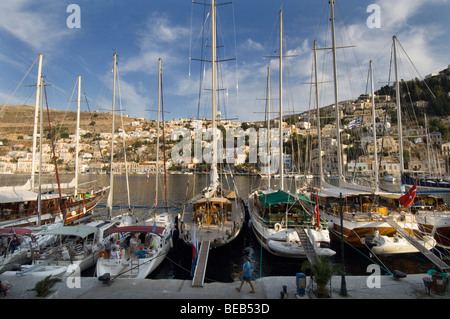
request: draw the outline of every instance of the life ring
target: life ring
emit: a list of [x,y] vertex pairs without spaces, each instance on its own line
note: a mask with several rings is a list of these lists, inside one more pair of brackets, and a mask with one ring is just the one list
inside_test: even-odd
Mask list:
[[99,258],[103,258],[107,259],[108,258],[108,254],[106,250],[104,249],[103,249],[99,251]]
[[282,226],[280,223],[276,223],[274,226],[274,229],[277,231],[281,230]]

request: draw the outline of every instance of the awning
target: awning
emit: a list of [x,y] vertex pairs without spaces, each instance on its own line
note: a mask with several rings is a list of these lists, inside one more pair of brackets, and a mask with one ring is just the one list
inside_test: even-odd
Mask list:
[[163,227],[155,227],[154,231],[154,226],[140,225],[136,225],[134,226],[129,226],[117,227],[108,231],[108,234],[121,232],[142,233],[152,233],[160,235],[162,234],[165,228]]
[[14,233],[20,236],[23,236],[31,234],[32,230],[27,228],[13,228],[9,227],[7,228],[1,228],[0,230],[0,234],[3,235],[13,235]]
[[279,204],[280,205],[288,204],[291,205],[298,203],[302,201],[308,203],[313,204],[316,203],[310,200],[304,195],[300,195],[294,194],[279,190],[279,191],[269,193],[260,195],[259,198],[260,203],[265,207],[268,208],[271,206]]
[[65,226],[59,227],[52,229],[43,231],[38,234],[41,235],[68,235],[77,236],[83,238],[84,238],[96,232],[97,231],[97,227],[85,225],[77,225],[75,226]]

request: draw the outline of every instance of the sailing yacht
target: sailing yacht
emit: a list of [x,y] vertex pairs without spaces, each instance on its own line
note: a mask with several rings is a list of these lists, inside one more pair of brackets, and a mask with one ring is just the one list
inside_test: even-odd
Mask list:
[[[140,278],[143,279],[150,275],[162,262],[169,252],[173,245],[172,238],[174,227],[174,218],[168,211],[162,212],[157,212],[156,207],[158,200],[158,182],[159,167],[157,167],[155,206],[151,213],[151,217],[142,222],[135,221],[135,223],[115,228],[111,232],[117,235],[122,234],[120,240],[116,241],[114,245],[105,250],[97,261],[96,268],[96,274],[100,279],[109,280],[109,278],[130,279]],[[158,136],[157,140],[159,140],[159,134],[161,103],[161,82],[162,78],[161,71],[161,59],[159,59],[159,87],[158,110]],[[157,163],[159,159],[159,142],[157,148]],[[136,241],[132,243],[131,239],[137,237]],[[118,250],[115,254],[114,247]]]
[[[68,225],[90,213],[104,197],[109,187],[84,191],[78,191],[78,182],[77,178],[78,170],[76,164],[74,183],[68,183],[66,188],[75,188],[75,192],[63,194],[61,191],[62,185],[59,181],[59,175],[57,174],[58,182],[56,186],[58,190],[57,194],[49,192],[55,185],[43,185],[40,178],[38,182],[39,186],[37,192],[35,189],[35,164],[38,130],[38,118],[40,118],[40,130],[42,133],[43,102],[43,98],[45,86],[42,75],[42,64],[43,54],[38,55],[39,62],[36,89],[36,98],[33,141],[33,156],[31,174],[31,179],[23,185],[17,186],[8,186],[0,187],[0,227],[5,227],[18,226],[23,227],[35,225],[39,226],[56,222],[61,222]],[[78,120],[79,118],[80,94],[81,76],[78,80]],[[77,138],[79,135],[79,119],[77,125]],[[39,134],[40,138],[40,142],[42,145],[42,134]],[[40,177],[41,165],[39,165],[39,177]],[[42,156],[39,156],[39,162],[41,163]],[[78,146],[76,149],[78,155]]]
[[[421,245],[430,251],[435,245],[435,241],[428,236],[415,237],[420,233],[414,217],[406,208],[402,208],[399,202],[400,194],[393,194],[388,192],[380,191],[378,185],[378,168],[376,151],[374,155],[375,166],[375,188],[367,187],[346,182],[343,176],[342,153],[340,138],[340,118],[339,114],[335,35],[334,0],[330,0],[333,50],[334,90],[336,121],[338,180],[338,186],[328,184],[323,178],[323,170],[320,171],[320,186],[318,190],[310,194],[310,199],[317,199],[320,207],[321,214],[328,222],[332,238],[340,241],[342,236],[344,241],[357,248],[368,249],[377,254],[415,253],[419,251],[411,242],[399,234],[404,230],[408,232],[414,240],[419,241]],[[372,90],[372,111],[373,122],[375,122],[373,76],[372,63],[370,63]],[[376,144],[376,131],[373,129],[373,139]],[[317,95],[317,74],[316,76],[316,97]]]
[[185,242],[195,247],[199,241],[209,243],[209,248],[215,248],[228,244],[237,237],[242,228],[244,220],[244,208],[242,199],[238,197],[236,189],[227,189],[219,183],[218,168],[218,144],[216,123],[217,115],[217,65],[216,16],[216,0],[211,0],[211,12],[210,16],[211,22],[211,73],[212,127],[212,161],[210,171],[209,185],[199,193],[190,199],[184,206],[179,221],[179,226],[180,236]]
[[[283,152],[282,133],[282,121],[280,121],[279,145],[279,149],[280,158],[278,162],[280,174],[280,190],[274,190],[270,188],[270,175],[268,181],[268,189],[264,190],[255,190],[249,195],[248,203],[251,226],[256,238],[265,249],[274,255],[283,257],[298,258],[306,258],[308,253],[307,243],[310,242],[314,247],[317,255],[322,255],[331,256],[335,254],[334,250],[329,249],[330,239],[326,223],[321,220],[319,215],[314,218],[313,210],[308,210],[307,206],[315,203],[306,198],[303,194],[292,194],[284,189],[284,167],[282,157]],[[283,119],[282,80],[282,68],[283,52],[282,37],[282,10],[280,10],[280,47],[279,51],[280,73],[280,119]],[[267,100],[268,110],[270,109],[270,68],[268,68]],[[267,165],[269,171],[271,168],[270,159]],[[268,154],[270,147],[267,147]]]

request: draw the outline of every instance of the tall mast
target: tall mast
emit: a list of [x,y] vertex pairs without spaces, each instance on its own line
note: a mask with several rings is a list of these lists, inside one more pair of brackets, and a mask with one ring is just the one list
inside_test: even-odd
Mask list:
[[39,59],[38,70],[36,86],[35,109],[34,123],[33,140],[32,162],[31,173],[31,187],[32,191],[34,189],[35,179],[35,172],[36,152],[37,136],[38,118],[39,114],[40,90],[41,80],[42,66],[42,62],[43,56],[44,55],[40,54],[38,55]]
[[40,114],[39,119],[40,117],[40,122],[39,127],[40,125],[39,136],[39,176],[38,197],[38,224],[36,225],[40,226],[41,224],[42,208],[42,202],[41,198],[42,192],[41,186],[42,160],[42,147],[43,125],[43,95],[44,83],[44,79],[41,75],[40,84],[41,93],[40,96]]
[[334,0],[330,0],[331,14],[332,38],[333,67],[334,81],[334,93],[335,101],[336,123],[336,129],[337,151],[337,161],[338,169],[339,187],[342,183],[340,182],[343,181],[342,156],[341,152],[340,131],[340,116],[338,100],[337,72],[336,50],[335,29],[334,4]]
[[156,181],[155,196],[155,200],[154,205],[156,208],[158,200],[159,182],[158,180],[159,176],[159,146],[160,124],[160,119],[161,97],[161,57],[158,61],[158,100],[157,121],[157,139],[156,160]]
[[427,153],[428,171],[430,173],[432,172],[431,168],[430,145],[431,140],[429,137],[427,119],[426,113],[424,113],[425,130],[426,138]]
[[267,162],[268,168],[268,189],[270,189],[271,171],[271,158],[270,145],[271,147],[270,138],[271,137],[270,130],[270,103],[271,99],[270,90],[270,66],[268,66],[267,69],[267,103],[266,101],[267,107],[267,152],[268,164]]
[[280,150],[280,189],[283,190],[284,188],[284,173],[283,150],[283,128],[282,124],[283,120],[283,81],[282,83],[283,75],[283,45],[282,47],[283,32],[282,9],[279,13],[280,24],[280,28],[279,51],[279,98],[280,120],[279,126],[280,142],[279,148]]
[[77,107],[77,118],[76,139],[76,145],[75,166],[75,187],[74,194],[77,195],[78,189],[78,164],[79,148],[80,128],[80,114],[81,94],[81,76],[78,76],[78,86]]
[[376,120],[375,107],[374,86],[373,64],[373,63],[372,59],[369,63],[370,72],[371,76],[371,91],[372,113],[373,132],[374,150],[374,166],[375,183],[375,187],[374,191],[377,192],[379,191],[379,185],[378,166],[377,149],[376,128]]
[[316,40],[314,40],[314,51],[315,83],[315,96],[316,100],[317,116],[317,125],[318,143],[319,147],[318,148],[319,154],[318,152],[319,160],[319,188],[323,187],[322,186],[323,176],[322,150],[321,149],[322,145],[321,138],[320,115],[319,99],[318,86],[318,81],[317,60],[317,55]]
[[[398,125],[399,145],[399,149],[400,169],[401,177],[403,177],[404,173],[404,166],[403,145],[402,122],[401,111],[400,90],[400,86],[398,74],[398,67],[397,56],[396,43],[397,39],[396,36],[393,36],[394,63],[395,70],[396,86],[396,97],[397,119]],[[402,187],[403,189],[403,184]]]
[[110,218],[112,214],[113,185],[114,179],[113,161],[114,151],[114,137],[115,129],[114,125],[115,119],[115,113],[116,83],[117,61],[117,55],[115,52],[113,55],[114,60],[113,65],[113,90],[112,113],[112,129],[111,138],[110,171],[110,190],[107,202],[108,211]]
[[213,161],[211,169],[211,182],[215,190],[217,183],[218,176],[217,175],[217,161],[218,157],[217,150],[216,124],[217,110],[217,104],[216,71],[217,73],[216,66],[217,45],[216,24],[216,4],[215,0],[211,0],[211,70],[212,104],[212,133],[213,155]]

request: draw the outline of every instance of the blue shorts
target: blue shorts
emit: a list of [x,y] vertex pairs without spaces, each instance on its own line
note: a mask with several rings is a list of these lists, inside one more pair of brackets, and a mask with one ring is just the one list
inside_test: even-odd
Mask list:
[[245,280],[243,281],[249,282],[253,280],[253,278],[254,277],[250,276],[241,275],[240,278],[240,280]]

